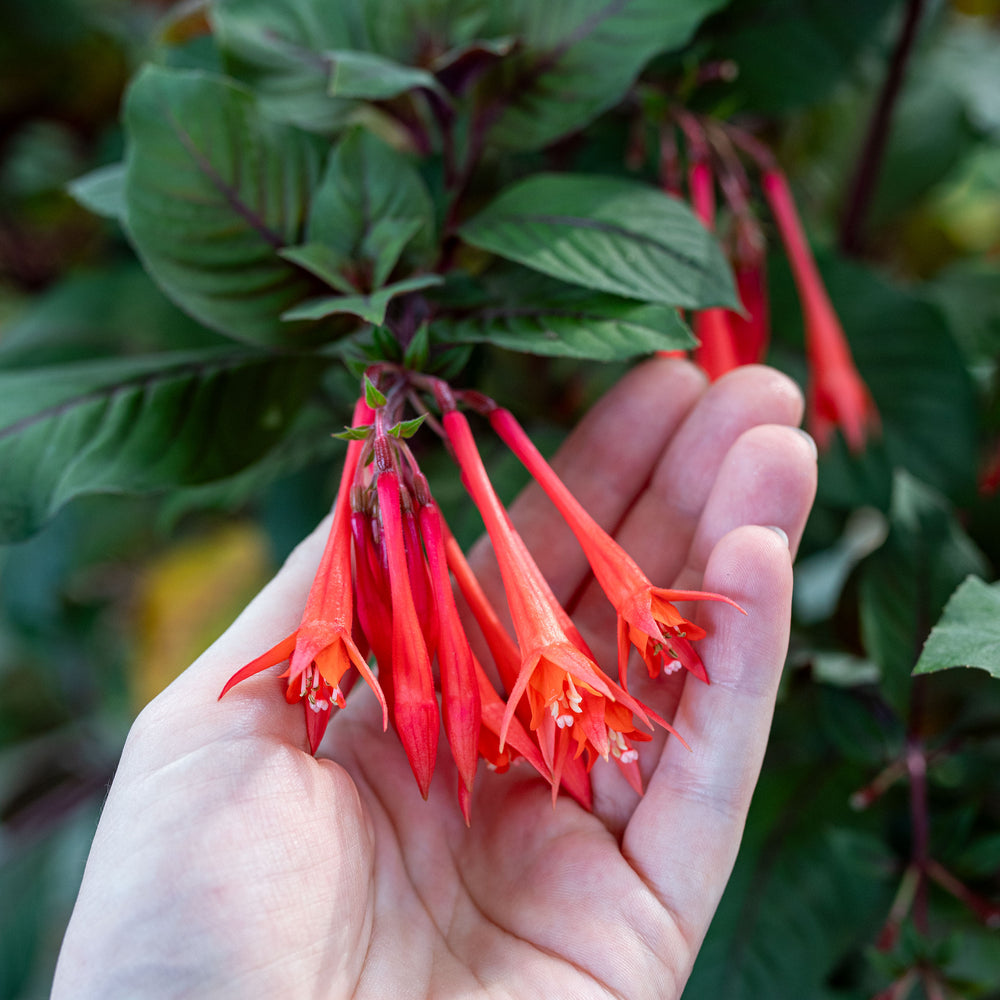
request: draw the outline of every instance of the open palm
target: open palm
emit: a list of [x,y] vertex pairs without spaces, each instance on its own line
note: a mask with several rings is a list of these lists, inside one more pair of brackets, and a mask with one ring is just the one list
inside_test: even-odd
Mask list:
[[[653,682],[637,669],[630,680],[635,694],[674,724],[692,748],[662,737],[641,747],[646,794],[640,799],[611,765],[594,768],[595,810],[590,814],[562,795],[553,807],[549,787],[529,769],[478,774],[469,829],[455,803],[456,772],[442,754],[427,803],[422,800],[398,741],[383,732],[375,698],[361,685],[332,723],[317,759],[306,753],[301,707],[285,705],[268,673],[249,680],[220,703],[214,699],[230,673],[295,627],[322,545],[321,531],[309,538],[227,633],[143,712],[133,728],[99,828],[57,970],[54,997],[546,997],[679,997],[732,866],[763,752],[788,635],[791,553],[800,535],[815,488],[815,455],[808,438],[794,429],[802,415],[799,393],[785,378],[765,368],[741,368],[706,389],[699,373],[683,362],[657,359],[634,370],[590,414],[553,463],[584,505],[632,553],[655,584],[722,591],[749,612],[707,603],[696,611],[710,635],[699,645],[713,684],[675,676]],[[567,602],[600,663],[614,662],[614,613],[592,584],[577,544],[539,490],[528,489],[511,514],[559,598]],[[489,578],[489,554],[481,549],[477,566]]]

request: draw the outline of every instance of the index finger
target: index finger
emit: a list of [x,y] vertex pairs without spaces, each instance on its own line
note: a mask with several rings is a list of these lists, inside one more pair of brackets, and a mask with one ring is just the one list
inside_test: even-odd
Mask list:
[[715,547],[705,571],[705,587],[727,593],[747,611],[746,615],[724,614],[727,609],[705,604],[700,620],[710,629],[700,648],[713,665],[712,685],[686,683],[673,721],[694,749],[688,752],[675,740],[668,740],[645,794],[625,829],[622,852],[674,917],[689,944],[695,949],[706,932],[735,861],[749,805],[762,762],[788,640],[792,585],[792,562],[786,541],[769,528],[745,526],[728,533]]

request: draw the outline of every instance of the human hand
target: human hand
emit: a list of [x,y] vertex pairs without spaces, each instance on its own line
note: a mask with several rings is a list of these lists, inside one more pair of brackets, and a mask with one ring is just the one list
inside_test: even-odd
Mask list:
[[[317,758],[307,754],[301,707],[284,704],[269,673],[247,680],[219,703],[215,697],[233,671],[295,628],[323,545],[322,529],[310,536],[225,635],[139,716],[130,736],[103,814],[56,974],[53,997],[460,997],[679,997],[732,867],[763,753],[788,637],[792,559],[815,489],[815,452],[797,426],[803,405],[793,384],[768,368],[739,368],[706,389],[699,373],[682,361],[654,360],[636,369],[603,399],[568,441],[553,465],[587,508],[633,554],[656,585],[723,592],[748,612],[708,603],[697,606],[697,619],[710,633],[698,646],[713,681],[709,687],[679,674],[653,681],[636,669],[632,693],[675,725],[692,749],[659,735],[639,748],[646,792],[640,799],[611,767],[595,765],[593,814],[561,795],[553,808],[549,786],[530,769],[478,774],[468,829],[454,800],[455,766],[442,753],[427,803],[422,800],[399,742],[382,732],[381,709],[363,684],[333,720]],[[570,600],[587,580],[587,563],[541,491],[530,487],[510,512],[559,599]],[[591,584],[571,611],[600,663],[615,663],[614,612]]]

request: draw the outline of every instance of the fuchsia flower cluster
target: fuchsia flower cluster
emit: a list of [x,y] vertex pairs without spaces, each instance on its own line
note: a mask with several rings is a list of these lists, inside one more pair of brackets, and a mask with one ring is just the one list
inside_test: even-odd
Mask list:
[[713,380],[739,365],[763,361],[769,343],[770,321],[765,268],[767,242],[753,205],[753,190],[742,158],[747,155],[760,171],[759,188],[768,206],[790,264],[803,313],[809,378],[809,429],[821,448],[827,447],[838,428],[852,451],[862,451],[869,436],[880,428],[878,412],[866,386],[858,372],[846,338],[810,249],[787,179],[768,150],[749,135],[719,122],[703,122],[685,111],[676,114],[687,148],[686,167],[682,170],[671,132],[663,143],[663,188],[681,198],[685,194],[693,210],[709,230],[716,225],[715,193],[717,185],[724,198],[729,226],[725,238],[744,315],[720,308],[704,309],[693,317],[694,332],[699,341],[693,358]]
[[[358,675],[364,679],[381,704],[384,727],[394,726],[424,798],[429,792],[442,728],[458,773],[457,796],[467,822],[470,818],[472,786],[480,757],[499,772],[521,758],[551,784],[554,797],[561,787],[587,808],[591,805],[589,773],[597,759],[613,760],[640,793],[637,743],[649,740],[655,724],[674,734],[673,726],[628,692],[627,671],[631,647],[637,649],[651,677],[684,669],[706,683],[709,675],[694,645],[706,632],[682,616],[673,602],[692,600],[732,601],[719,594],[656,588],[627,553],[593,520],[542,457],[510,412],[478,393],[455,393],[442,381],[385,365],[373,367],[357,406],[328,540],[298,629],[230,677],[219,698],[248,677],[287,661],[282,677],[286,700],[303,703],[308,744],[315,754],[335,708],[341,708]],[[479,410],[543,488],[577,537],[598,583],[618,614],[617,681],[600,665],[553,592],[494,491],[460,402]],[[418,391],[434,399],[441,416],[427,421],[445,437],[495,551],[514,635],[507,630],[451,534],[406,441],[422,420],[401,420],[407,402],[428,413]],[[458,602],[466,605],[492,661],[484,665],[475,655]],[[497,693],[491,674],[507,695]]]

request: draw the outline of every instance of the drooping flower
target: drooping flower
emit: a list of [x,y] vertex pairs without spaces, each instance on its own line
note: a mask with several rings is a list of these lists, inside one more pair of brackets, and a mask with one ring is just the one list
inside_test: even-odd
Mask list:
[[733,221],[731,258],[739,297],[745,315],[734,312],[728,316],[738,363],[744,365],[762,362],[766,355],[770,338],[770,315],[766,271],[766,244],[760,225],[747,209]]
[[[443,520],[436,504],[428,495],[427,501],[420,506],[419,515],[420,532],[425,546],[430,577],[430,584],[439,622],[437,659],[439,666],[444,728],[461,781],[467,791],[471,793],[478,757],[482,710],[479,687],[471,648],[460,619],[451,586],[445,549]],[[460,794],[460,802],[468,800]]]
[[393,694],[393,721],[423,797],[427,797],[436,759],[440,719],[430,658],[413,598],[403,530],[402,499],[398,473],[390,461],[381,461],[376,437],[377,491],[392,608],[391,670]]
[[841,325],[822,280],[807,240],[786,179],[782,171],[772,168],[764,172],[761,183],[786,249],[804,315],[807,358],[810,366],[809,404],[811,432],[821,447],[828,445],[835,430],[839,427],[851,450],[861,451],[869,435],[879,429],[879,416],[869,392],[856,367]]
[[742,611],[729,597],[709,592],[677,590],[654,587],[635,561],[594,520],[551,468],[509,411],[498,407],[489,413],[491,425],[542,487],[565,519],[583,549],[597,581],[618,614],[619,678],[625,684],[629,643],[635,646],[644,659],[651,676],[683,666],[704,682],[709,680],[703,662],[691,643],[705,636],[704,630],[684,618],[673,604],[677,601],[698,600],[722,601]]
[[[478,625],[489,650],[503,686],[508,692],[516,685],[520,671],[521,661],[518,647],[505,628],[454,538],[449,535],[445,542],[448,564],[461,594]],[[530,721],[530,709],[524,700],[517,705],[508,725],[502,750],[499,737],[507,706],[494,692],[480,669],[483,728],[480,735],[480,753],[494,769],[504,770],[509,761],[511,745],[552,783],[553,775],[542,757],[540,765],[516,738],[521,731],[530,740],[529,732],[522,723]],[[582,761],[570,757],[564,762],[559,781],[553,783],[554,791],[560,786],[588,811],[592,808],[592,793],[586,768]],[[538,743],[532,741],[535,755],[539,753]],[[483,689],[484,682],[489,688],[492,698]]]
[[[698,311],[694,318],[694,332],[699,342],[693,353],[694,359],[712,382],[739,365],[728,311],[722,308],[713,307]],[[708,230],[713,230],[715,213],[714,184],[711,169],[703,153],[691,164],[688,174],[688,185],[692,208]]]
[[[279,676],[286,680],[285,696],[289,704],[303,700],[309,746],[315,754],[327,726],[334,704],[343,707],[345,703],[340,684],[346,672],[353,666],[372,688],[382,707],[384,728],[388,721],[387,706],[382,690],[353,640],[353,596],[351,566],[351,531],[350,488],[361,457],[362,442],[353,440],[348,448],[329,535],[298,629],[266,652],[241,668],[230,678],[219,695],[220,699],[241,681],[289,659],[289,667]],[[370,422],[371,413],[362,398],[355,409],[355,424]]]
[[[552,774],[554,793],[559,784],[567,761],[586,752],[588,767],[598,756],[608,758],[613,748],[629,762],[634,716],[647,726],[652,719],[672,732],[672,728],[603,673],[582,642],[511,523],[488,478],[465,417],[455,409],[444,413],[442,422],[468,490],[480,512],[496,555],[521,655],[519,674],[510,692],[499,737],[501,751],[520,699],[526,698],[530,712],[530,728],[537,733],[542,755]],[[608,702],[620,704],[625,711],[605,711]]]

